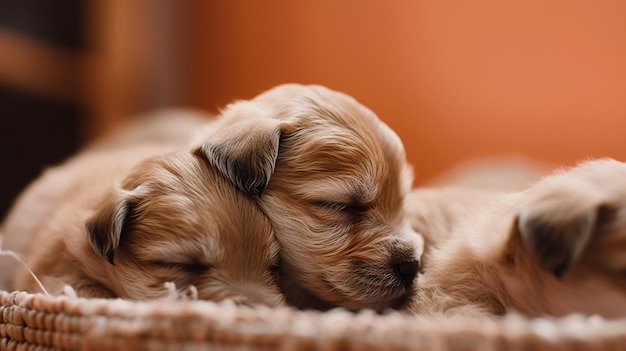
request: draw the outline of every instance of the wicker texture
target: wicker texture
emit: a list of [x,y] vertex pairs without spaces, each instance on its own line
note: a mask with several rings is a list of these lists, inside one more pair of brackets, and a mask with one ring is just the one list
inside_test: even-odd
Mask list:
[[465,317],[412,317],[397,313],[380,315],[367,311],[356,314],[338,310],[324,313],[309,311],[299,311],[288,308],[246,307],[203,301],[170,301],[136,302],[118,300],[80,299],[1,291],[0,296],[0,349],[5,350],[183,350],[187,349],[252,350],[512,350],[601,350],[622,349],[626,347],[626,319],[612,320],[574,316],[561,319],[526,319],[513,315],[502,318],[473,319]]

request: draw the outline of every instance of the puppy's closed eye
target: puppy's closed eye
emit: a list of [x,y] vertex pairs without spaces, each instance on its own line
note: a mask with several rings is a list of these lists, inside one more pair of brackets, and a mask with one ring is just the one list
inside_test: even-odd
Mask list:
[[332,210],[341,211],[360,212],[364,212],[371,208],[371,206],[366,204],[361,203],[352,201],[348,202],[334,201],[316,200],[311,203],[315,206],[320,207]]
[[172,270],[187,273],[191,275],[195,275],[210,272],[214,267],[213,265],[196,262],[179,262],[157,261],[151,261],[147,264],[153,267],[168,270]]
[[337,212],[342,212],[348,214],[352,216],[358,216],[362,214],[372,207],[358,202],[341,202],[331,201],[317,200],[312,202],[314,206],[328,210],[331,210]]
[[366,187],[358,184],[353,184],[344,180],[337,181],[326,181],[317,185],[314,190],[309,194],[310,204],[315,207],[335,212],[339,212],[350,215],[354,217],[359,217],[369,210],[372,209],[376,200],[375,186]]

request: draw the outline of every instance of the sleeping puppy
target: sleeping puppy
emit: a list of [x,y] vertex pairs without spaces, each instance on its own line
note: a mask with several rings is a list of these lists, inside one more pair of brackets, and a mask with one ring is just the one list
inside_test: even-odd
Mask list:
[[[3,226],[5,248],[20,252],[28,265],[51,292],[58,293],[66,283],[72,286],[80,297],[116,297],[139,300],[163,297],[171,293],[165,283],[174,283],[179,294],[218,301],[228,299],[241,303],[262,303],[273,306],[282,304],[284,299],[277,286],[274,271],[277,263],[279,247],[269,221],[249,196],[242,193],[193,150],[185,146],[199,126],[204,122],[190,125],[187,138],[171,138],[167,140],[146,134],[147,125],[136,126],[143,136],[133,143],[132,132],[125,132],[98,143],[59,166],[47,171],[27,189],[17,201]],[[17,274],[12,289],[34,291],[33,281],[25,274]]]
[[200,147],[204,157],[245,193],[256,195],[256,201],[271,221],[281,246],[281,286],[289,304],[304,308],[328,308],[339,306],[350,309],[370,308],[379,310],[400,305],[406,300],[415,283],[422,251],[422,239],[410,227],[404,215],[403,201],[412,184],[412,173],[407,165],[401,140],[374,113],[347,95],[321,87],[290,84],[274,88],[248,101],[234,102],[223,111],[215,127],[208,132]]
[[613,317],[626,316],[626,185],[626,164],[608,159],[585,162],[571,169],[554,173],[525,190],[508,194],[467,189],[453,188],[416,190],[408,197],[407,208],[413,219],[413,227],[425,236],[427,249],[424,255],[424,269],[413,300],[408,308],[412,313],[477,313],[500,314],[514,310],[529,316],[551,315],[560,316],[575,312]]

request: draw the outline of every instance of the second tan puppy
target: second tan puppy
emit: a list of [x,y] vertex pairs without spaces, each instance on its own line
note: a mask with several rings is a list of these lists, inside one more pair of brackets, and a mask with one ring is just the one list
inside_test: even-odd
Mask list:
[[289,303],[301,307],[327,308],[337,306],[353,309],[366,308],[381,309],[398,306],[406,300],[415,282],[422,250],[422,239],[410,227],[404,215],[403,200],[411,186],[412,178],[400,139],[374,113],[346,95],[323,87],[290,84],[277,87],[250,100],[233,103],[223,111],[217,125],[202,146],[204,156],[244,192],[257,195],[257,202],[271,221],[281,245],[281,283]]
[[572,169],[559,172],[545,178],[526,190],[509,194],[454,188],[416,190],[408,197],[407,206],[414,219],[414,228],[425,235],[427,248],[424,258],[424,272],[409,310],[414,313],[477,313],[500,314],[514,310],[529,316],[551,315],[560,316],[571,313],[597,314],[607,317],[626,316],[626,184],[626,163],[605,159],[585,162]]
[[[22,253],[27,263],[51,292],[58,292],[65,283],[71,285],[81,297],[118,297],[138,300],[162,297],[170,293],[164,284],[173,282],[181,295],[195,288],[199,299],[221,300],[228,299],[241,303],[283,304],[283,298],[276,284],[274,271],[277,263],[279,247],[269,221],[250,198],[238,190],[206,161],[184,145],[200,123],[190,125],[189,135],[167,142],[146,132],[150,125],[139,125],[142,137],[137,139],[132,131],[96,144],[63,164],[49,170],[30,186],[18,200],[3,225],[4,247]],[[14,277],[12,289],[34,290],[33,280],[28,275],[21,273]],[[169,134],[181,123],[172,120],[173,125],[161,131]]]

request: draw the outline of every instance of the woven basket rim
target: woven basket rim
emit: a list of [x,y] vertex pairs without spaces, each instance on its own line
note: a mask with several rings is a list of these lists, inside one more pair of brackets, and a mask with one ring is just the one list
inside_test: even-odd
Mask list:
[[626,318],[608,320],[595,316],[572,315],[562,318],[541,318],[529,319],[513,313],[504,317],[484,318],[461,316],[411,316],[398,312],[379,314],[369,311],[354,313],[339,309],[326,312],[302,311],[287,307],[239,306],[227,302],[217,303],[209,301],[167,300],[137,302],[118,299],[91,299],[0,291],[0,338],[0,348],[34,347],[69,350],[126,348],[131,344],[133,349],[154,349],[191,347],[200,349],[216,347],[241,350],[308,349],[318,350],[335,349],[405,350],[412,349],[462,350],[509,349],[553,349],[557,346],[580,347],[587,349],[603,349],[612,345],[618,346],[626,344]]

